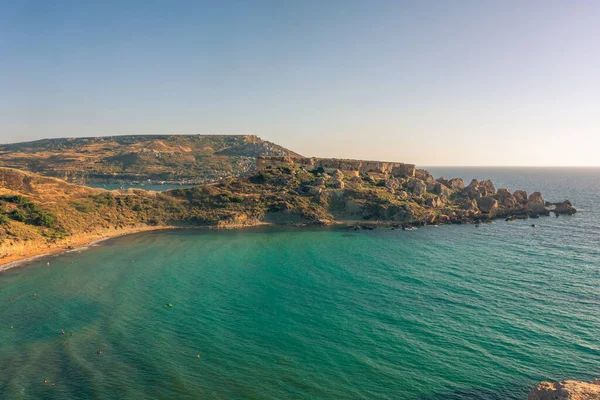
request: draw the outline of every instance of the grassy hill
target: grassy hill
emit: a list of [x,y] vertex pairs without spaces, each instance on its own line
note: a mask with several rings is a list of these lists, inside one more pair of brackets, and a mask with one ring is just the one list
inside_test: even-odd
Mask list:
[[120,183],[150,181],[157,183],[161,182],[189,184],[198,184],[215,181],[227,176],[238,176],[253,170],[256,157],[273,155],[280,156],[298,156],[296,153],[252,135],[140,135],[136,136],[118,136],[87,138],[48,139],[30,142],[0,145],[0,166],[33,172],[46,176],[56,177],[69,182],[86,183]]

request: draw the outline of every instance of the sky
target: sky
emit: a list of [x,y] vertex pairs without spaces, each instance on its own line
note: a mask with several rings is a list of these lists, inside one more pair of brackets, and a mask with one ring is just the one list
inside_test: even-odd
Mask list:
[[0,142],[8,143],[54,137],[181,133],[255,134],[307,156],[370,159],[407,162],[422,165],[555,166],[599,166],[600,158],[600,1],[546,0],[381,0],[165,1],[35,1],[19,0],[0,2]]

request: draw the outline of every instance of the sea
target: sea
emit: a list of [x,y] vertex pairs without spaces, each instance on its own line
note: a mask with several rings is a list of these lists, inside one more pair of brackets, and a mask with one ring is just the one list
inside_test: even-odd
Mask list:
[[575,215],[486,224],[425,227],[411,232],[381,228],[371,231],[350,231],[337,228],[269,228],[226,231],[179,230],[144,233],[114,239],[85,249],[42,259],[0,274],[0,399],[444,399],[526,399],[528,391],[540,381],[567,379],[590,380],[600,375],[600,168],[429,168],[435,176],[490,179],[499,187],[540,191],[549,202],[570,199],[579,212]]

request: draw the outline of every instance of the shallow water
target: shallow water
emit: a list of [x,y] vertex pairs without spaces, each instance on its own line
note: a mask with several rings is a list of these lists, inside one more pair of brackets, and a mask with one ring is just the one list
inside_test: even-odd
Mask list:
[[[600,193],[600,169],[432,170],[434,175],[491,177],[502,186],[542,191],[550,201],[570,198],[581,212],[574,216],[474,226],[429,227],[414,231],[382,230],[353,232],[330,229],[278,229],[219,232],[175,231],[146,233],[116,239],[82,252],[65,254],[45,260],[0,274],[0,399],[148,399],[197,398],[218,399],[524,399],[531,385],[543,379],[589,379],[600,376],[600,220],[594,206]],[[44,378],[57,386],[42,383]]]

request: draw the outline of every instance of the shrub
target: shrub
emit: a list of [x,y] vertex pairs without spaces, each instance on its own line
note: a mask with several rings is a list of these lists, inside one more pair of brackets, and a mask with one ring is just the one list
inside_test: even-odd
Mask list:
[[31,204],[30,200],[23,196],[19,195],[16,195],[12,196],[2,196],[1,199],[2,200],[6,202],[22,205]]
[[56,217],[53,215],[48,213],[42,212],[40,212],[33,215],[32,215],[31,219],[31,223],[34,225],[46,227],[50,228],[54,225],[56,221]]
[[0,225],[5,225],[9,223],[10,219],[7,214],[0,214]]
[[18,209],[17,209],[15,210],[14,210],[9,214],[10,218],[16,221],[20,222],[24,222],[27,220],[27,216],[22,210]]

